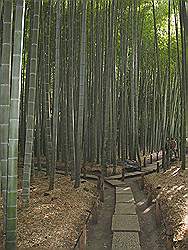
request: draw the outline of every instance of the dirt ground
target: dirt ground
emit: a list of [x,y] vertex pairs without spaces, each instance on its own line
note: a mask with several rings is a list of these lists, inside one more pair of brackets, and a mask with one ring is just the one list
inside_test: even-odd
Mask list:
[[[144,191],[140,191],[139,184],[140,177],[136,178],[126,179],[125,186],[131,186],[136,203],[136,208],[139,220],[141,230],[140,235],[141,250],[165,250],[164,242],[162,238],[161,230],[157,227],[155,220],[154,206],[148,207],[147,202],[147,198]],[[88,231],[87,246],[86,250],[100,250],[104,249],[111,250],[112,237],[111,226],[112,217],[114,212],[115,204],[115,188],[109,185],[105,185],[105,200],[103,205],[99,213],[99,217],[98,224],[89,226]]]
[[[55,249],[59,248],[64,249],[72,249],[74,246],[83,226],[84,225],[96,199],[97,194],[95,185],[85,180],[78,189],[74,189],[73,184],[68,177],[57,175],[54,190],[49,192],[48,189],[48,183],[47,178],[44,176],[36,177],[31,187],[31,198],[30,205],[28,209],[23,210],[21,206],[21,189],[18,190],[18,224],[17,229],[18,233],[17,241],[18,249],[26,249],[24,248],[33,249],[47,249],[51,248]],[[2,242],[2,224],[1,222],[0,233],[0,249],[3,249]],[[2,223],[2,210],[0,213],[0,220]]]
[[136,178],[132,183],[130,183],[136,203],[136,209],[139,220],[141,230],[140,234],[140,238],[141,246],[142,250],[152,250],[150,249],[159,250],[165,250],[165,244],[162,238],[162,233],[161,228],[158,228],[156,224],[155,215],[155,209],[153,205],[149,206],[148,207],[146,193],[140,190],[139,181],[140,178]]
[[98,223],[96,224],[89,224],[88,228],[87,245],[86,249],[89,250],[101,250],[105,249],[107,250],[111,250],[112,239],[111,224],[112,217],[114,212],[115,204],[115,192],[114,188],[109,185],[105,185],[105,191],[104,202],[100,209],[99,208],[98,219]]
[[129,185],[132,189],[133,195],[136,202],[136,209],[139,221],[141,231],[140,232],[139,237],[140,235],[140,239],[141,249],[144,250],[152,250],[150,249],[157,250],[166,250],[164,242],[162,238],[161,229],[158,228],[156,224],[155,217],[155,211],[153,206],[148,206],[147,201],[147,197],[145,193],[145,192],[140,189],[140,177],[136,177],[136,178],[127,179],[125,182],[128,187]]
[[145,188],[147,191],[152,193],[153,199],[157,198],[159,202],[162,217],[161,219],[165,226],[165,233],[170,230],[172,232],[173,242],[174,247],[178,249],[187,249],[187,246],[184,245],[187,240],[188,224],[188,170],[181,171],[179,162],[174,162],[171,166],[166,172],[162,173],[155,173],[151,175],[145,177]]

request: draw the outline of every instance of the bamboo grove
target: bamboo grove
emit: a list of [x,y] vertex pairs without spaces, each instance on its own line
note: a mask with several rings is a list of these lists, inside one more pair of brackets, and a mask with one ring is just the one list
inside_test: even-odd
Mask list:
[[164,150],[165,141],[167,136],[177,138],[181,154],[182,167],[185,168],[186,120],[188,116],[186,107],[187,103],[188,17],[188,9],[186,1],[128,0],[63,0],[59,1],[51,0],[0,0],[0,137],[1,191],[3,199],[4,229],[6,237],[6,249],[16,249],[17,186],[18,170],[22,179],[22,189],[23,207],[29,207],[30,185],[30,180],[44,168],[49,178],[49,190],[53,189],[55,184],[55,174],[57,161],[63,163],[65,174],[70,175],[75,184],[75,188],[79,187],[81,168],[89,162],[101,164],[104,176],[109,165],[113,165],[115,173],[117,161],[127,159],[140,160],[140,155],[149,152]]

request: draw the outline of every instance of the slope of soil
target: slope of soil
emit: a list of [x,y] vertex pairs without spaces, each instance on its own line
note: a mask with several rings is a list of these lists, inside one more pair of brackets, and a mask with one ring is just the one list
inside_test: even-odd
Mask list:
[[[84,181],[78,189],[74,189],[73,184],[70,179],[70,178],[58,175],[55,182],[55,190],[48,192],[48,182],[45,176],[36,177],[31,187],[31,199],[29,208],[25,210],[22,209],[21,204],[21,188],[18,192],[18,240],[17,242],[18,248],[26,248],[30,249],[34,248],[47,249],[51,248],[72,249],[90,212],[96,199],[97,194],[95,185],[86,181]],[[2,244],[2,224],[1,222],[0,240],[1,238],[0,249],[3,249]],[[1,210],[0,220],[2,223],[2,212]]]
[[166,250],[165,245],[163,239],[162,241],[162,237],[160,229],[157,227],[155,219],[155,210],[153,205],[149,206],[148,206],[147,202],[147,198],[144,191],[140,190],[140,177],[134,177],[136,178],[126,179],[125,183],[126,185],[131,187],[136,204],[136,211],[138,216],[140,227],[141,230],[139,234],[141,249],[144,250],[152,250],[150,249],[159,250]]
[[188,170],[181,171],[180,166],[178,162],[175,162],[165,173],[155,173],[149,176],[146,176],[144,181],[145,183],[145,188],[147,192],[151,192],[154,199],[157,197],[158,201],[159,201],[160,207],[162,214],[162,221],[166,227],[165,233],[170,230],[173,235],[173,241],[174,247],[177,247],[179,249],[187,249],[185,243],[187,239],[188,225]]

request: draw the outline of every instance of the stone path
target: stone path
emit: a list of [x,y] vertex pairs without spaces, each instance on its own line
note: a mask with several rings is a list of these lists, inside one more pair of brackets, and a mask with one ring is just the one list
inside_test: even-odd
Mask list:
[[[98,223],[90,226],[88,232],[87,245],[86,249],[89,250],[137,250],[166,250],[164,242],[161,236],[161,232],[155,221],[155,210],[153,205],[149,206],[148,207],[147,198],[142,190],[140,190],[140,177],[138,176],[134,178],[128,178],[123,182],[119,180],[113,180],[117,182],[113,185],[109,185],[106,181],[105,186],[105,196],[104,194],[105,201],[102,207],[99,211]],[[134,220],[134,226],[125,228],[122,224],[127,224],[126,223]],[[132,200],[130,203],[130,197],[132,194]],[[119,196],[118,198],[119,202],[116,202],[117,196]],[[119,224],[122,228],[118,228]],[[127,201],[126,197],[128,197],[128,203]],[[135,217],[139,219],[135,220]],[[123,222],[119,222],[120,219]]]
[[[115,193],[115,206],[114,213],[112,219],[112,223],[111,230],[113,235],[112,238],[112,250],[141,250],[141,246],[139,237],[140,227],[137,213],[136,212],[135,200],[132,192],[131,187],[127,187],[127,185],[121,179],[122,175],[115,175],[117,176],[109,177],[105,178],[105,182],[115,187],[116,188]],[[144,174],[148,174],[156,171],[157,167],[157,163],[155,162],[142,169],[142,172],[126,173],[125,177],[133,177],[140,176]],[[91,174],[90,178],[94,177]]]
[[[140,228],[137,213],[136,215],[136,210],[135,203],[132,191],[130,187],[118,187],[120,186],[116,187],[116,194],[115,192],[116,198],[115,211],[112,220],[112,229],[113,235],[112,246],[112,250],[141,250],[140,244],[139,237]],[[121,184],[122,186],[122,181]]]
[[[114,186],[114,202],[112,205],[112,200],[109,200],[109,203],[104,202],[104,206],[101,211],[100,216],[99,223],[94,226],[92,226],[93,230],[90,230],[90,235],[87,241],[87,250],[96,250],[94,249],[100,250],[104,249],[111,250],[149,250],[154,249],[159,250],[164,250],[164,247],[159,244],[162,242],[158,242],[160,238],[155,227],[155,223],[151,217],[148,213],[146,214],[147,209],[145,209],[145,199],[143,202],[143,194],[139,191],[135,189],[135,185],[138,189],[139,186],[135,180],[140,180],[140,175],[144,174],[148,174],[156,171],[157,167],[157,163],[155,162],[143,168],[141,172],[126,173],[126,177],[134,177],[132,178],[127,178],[124,183],[121,179],[122,175],[118,175],[111,177],[105,178],[106,185],[104,186],[107,188],[106,192],[109,183],[112,189]],[[86,176],[92,179],[96,179],[96,176],[90,175]],[[110,213],[112,220],[109,221]],[[108,214],[108,218],[104,217]],[[105,194],[105,199],[109,196],[106,196]],[[109,208],[109,214],[107,212]],[[147,211],[151,211],[150,209]]]

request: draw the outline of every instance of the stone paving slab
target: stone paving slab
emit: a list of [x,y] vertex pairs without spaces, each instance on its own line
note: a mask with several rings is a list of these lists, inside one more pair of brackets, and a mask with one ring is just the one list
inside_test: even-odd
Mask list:
[[133,195],[131,192],[130,194],[124,193],[116,193],[116,203],[134,203],[135,202],[134,199]]
[[123,181],[119,180],[111,180],[105,179],[105,181],[113,186],[125,186],[125,183]]
[[135,172],[131,172],[125,173],[125,178],[128,177],[138,176],[142,174],[142,172],[140,171],[133,171]]
[[112,222],[112,231],[123,231],[130,232],[134,231],[135,232],[139,232],[140,230],[139,222],[138,220],[138,216],[136,215],[113,215]]
[[[107,177],[104,179],[112,185],[115,186],[120,186],[125,183],[122,181],[121,182],[122,175],[116,175],[118,176],[114,176],[114,178]],[[134,171],[136,172],[125,173],[125,179],[131,177],[137,177],[142,175],[142,173],[147,173],[144,171],[145,172],[138,171]],[[151,172],[151,171],[152,170],[148,171]],[[153,173],[153,168],[152,171]],[[156,170],[156,167],[155,168]]]
[[121,193],[132,194],[132,191],[130,187],[116,187],[116,193]]
[[115,213],[113,214],[120,215],[127,215],[125,214],[134,215],[136,214],[136,208],[134,204],[132,203],[116,203],[115,209]]
[[113,235],[112,246],[112,250],[141,250],[140,244],[139,241],[139,236],[137,232],[114,232]]
[[107,177],[105,178],[108,180],[112,180],[121,179],[122,178],[122,174],[117,174],[119,175],[115,175]]

